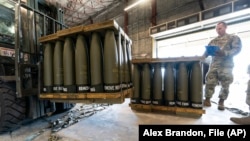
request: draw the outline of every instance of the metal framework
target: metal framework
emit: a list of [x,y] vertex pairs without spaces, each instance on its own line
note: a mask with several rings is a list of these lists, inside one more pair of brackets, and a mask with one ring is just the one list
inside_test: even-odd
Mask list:
[[91,20],[98,15],[106,11],[118,3],[122,2],[119,0],[59,0],[46,0],[47,3],[54,5],[61,8],[64,12],[65,15],[64,20],[66,24],[66,25],[70,26],[70,27],[79,25],[85,23],[86,21],[90,21],[91,24]]
[[16,93],[18,97],[30,95],[37,95],[40,89],[38,84],[39,79],[39,71],[40,67],[39,66],[40,60],[43,56],[42,51],[40,45],[38,41],[39,36],[51,34],[57,31],[68,27],[60,22],[24,4],[19,1],[15,6],[15,69],[16,89]]

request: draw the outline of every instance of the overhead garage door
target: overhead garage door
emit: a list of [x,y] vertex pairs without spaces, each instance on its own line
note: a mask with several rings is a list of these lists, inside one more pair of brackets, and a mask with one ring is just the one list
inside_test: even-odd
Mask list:
[[[214,28],[208,30],[192,33],[184,35],[171,38],[164,38],[156,40],[156,46],[155,52],[156,50],[156,57],[161,58],[171,57],[192,56],[200,56],[204,53],[205,49],[205,47],[209,42],[209,41],[217,36],[217,34]],[[242,51],[234,58],[235,66],[234,70],[235,82],[245,82],[248,77],[246,72],[247,70],[247,65],[250,64],[250,58],[249,60],[250,50],[250,31],[249,24],[250,26],[250,21],[246,21],[242,22],[229,25],[227,31],[228,33],[237,35],[241,38],[243,46]],[[209,57],[208,59],[205,61],[209,61]]]

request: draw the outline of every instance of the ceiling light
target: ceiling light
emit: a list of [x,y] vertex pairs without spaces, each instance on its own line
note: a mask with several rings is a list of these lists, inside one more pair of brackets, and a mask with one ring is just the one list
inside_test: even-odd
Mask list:
[[123,10],[126,11],[136,6],[142,2],[146,0],[137,0],[136,2],[128,6]]

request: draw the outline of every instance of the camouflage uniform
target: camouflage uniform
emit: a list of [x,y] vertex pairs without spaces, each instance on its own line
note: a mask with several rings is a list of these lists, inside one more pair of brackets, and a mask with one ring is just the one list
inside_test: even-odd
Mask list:
[[[249,105],[249,109],[250,111],[250,81],[249,79],[247,88],[246,92],[247,96],[246,94],[246,104],[248,104]],[[250,65],[248,65],[248,71],[247,72],[249,75],[250,77]]]
[[218,83],[219,81],[221,85],[221,89],[219,94],[219,98],[224,100],[227,99],[229,92],[229,86],[233,81],[233,76],[232,72],[234,66],[233,57],[241,51],[242,46],[240,38],[238,36],[234,35],[225,34],[224,36],[220,37],[219,36],[214,39],[210,41],[209,45],[216,46],[220,47],[220,50],[224,51],[225,55],[226,56],[212,56],[212,60],[210,64],[209,69],[206,75],[205,98],[211,98],[214,93],[215,87]]
[[[248,113],[248,116],[239,118],[240,117],[232,117],[229,119],[235,123],[245,125],[250,125],[250,113]],[[246,93],[247,94],[246,97],[246,102],[249,106],[249,112],[250,110],[250,79],[249,79],[247,88]],[[250,65],[248,65],[248,69],[247,73],[249,74],[250,77]]]

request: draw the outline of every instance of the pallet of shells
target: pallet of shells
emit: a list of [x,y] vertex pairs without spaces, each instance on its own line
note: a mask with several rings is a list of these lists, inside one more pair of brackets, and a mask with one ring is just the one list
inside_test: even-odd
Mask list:
[[133,89],[131,99],[129,106],[134,110],[140,110],[154,112],[158,111],[168,113],[194,115],[201,115],[205,113],[205,110],[203,110],[202,98],[203,94],[203,80],[201,63],[202,57],[181,57],[177,58],[147,59],[136,59],[132,60],[133,66]]
[[132,42],[119,26],[114,20],[106,21],[105,22],[88,25],[82,25],[61,30],[53,34],[42,37],[39,40],[43,47],[43,61],[40,65],[40,84],[42,88],[39,95],[40,99],[49,99],[55,101],[66,101],[70,100],[72,102],[86,101],[100,103],[106,102],[113,103],[123,103],[124,99],[130,95],[132,86],[131,55],[131,50]]

